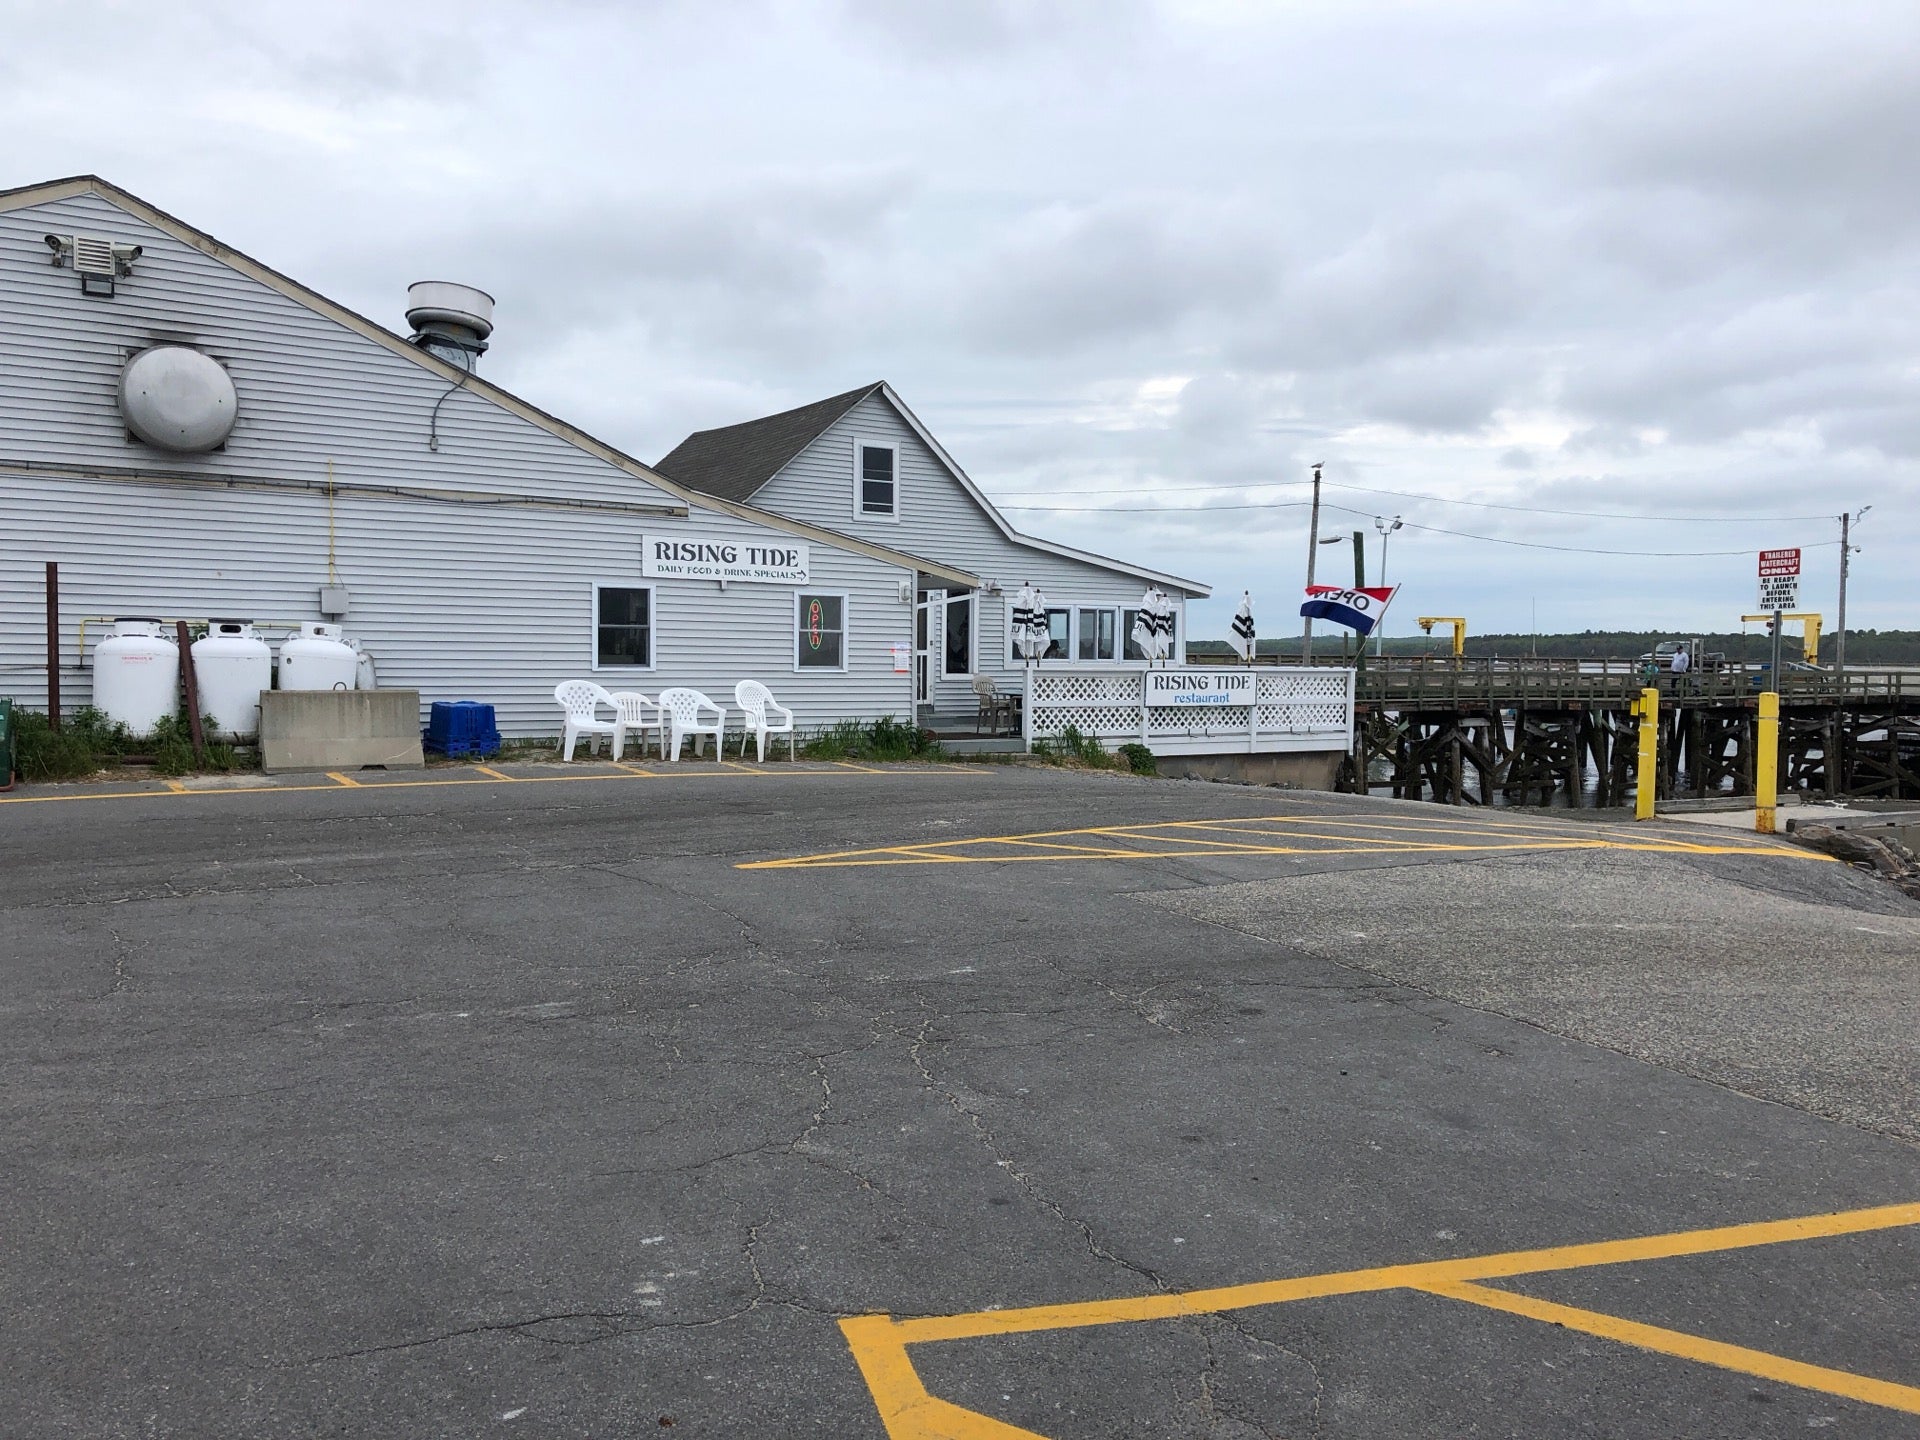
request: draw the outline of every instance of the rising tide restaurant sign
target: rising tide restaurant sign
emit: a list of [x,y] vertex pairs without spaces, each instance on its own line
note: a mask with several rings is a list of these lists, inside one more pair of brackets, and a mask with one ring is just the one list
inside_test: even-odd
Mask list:
[[1184,670],[1150,670],[1146,672],[1146,703],[1151,706],[1203,707],[1243,706],[1252,704],[1255,692],[1255,677],[1252,671]]
[[647,578],[695,579],[808,585],[811,581],[808,545],[799,543],[717,540],[690,540],[643,535],[642,574]]

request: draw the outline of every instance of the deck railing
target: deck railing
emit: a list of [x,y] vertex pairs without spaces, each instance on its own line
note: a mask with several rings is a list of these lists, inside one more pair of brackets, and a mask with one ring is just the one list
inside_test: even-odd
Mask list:
[[[1454,702],[1467,707],[1553,701],[1626,703],[1651,682],[1671,702],[1733,704],[1752,702],[1766,685],[1767,665],[1729,664],[1677,676],[1649,670],[1634,659],[1592,660],[1563,657],[1368,656],[1356,676],[1355,695],[1361,703],[1409,702],[1431,705]],[[1898,708],[1920,704],[1920,667],[1850,667],[1844,672],[1795,666],[1782,669],[1778,683],[1784,705],[1891,702]],[[1239,662],[1200,658],[1191,663],[1237,666]]]

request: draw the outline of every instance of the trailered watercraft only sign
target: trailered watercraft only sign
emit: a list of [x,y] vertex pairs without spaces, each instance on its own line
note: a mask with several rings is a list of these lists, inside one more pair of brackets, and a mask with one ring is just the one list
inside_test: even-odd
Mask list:
[[648,578],[707,579],[748,582],[810,584],[809,546],[800,543],[673,538],[643,535],[643,575]]
[[1219,707],[1252,705],[1254,697],[1255,678],[1252,671],[1208,670],[1150,670],[1146,672],[1146,703],[1150,706],[1182,706]]

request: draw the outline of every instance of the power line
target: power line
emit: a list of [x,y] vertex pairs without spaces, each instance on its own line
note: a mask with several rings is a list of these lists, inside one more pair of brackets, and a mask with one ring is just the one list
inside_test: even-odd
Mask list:
[[[1404,521],[1407,528],[1484,542],[1572,553],[1651,558],[1699,558],[1749,555],[1755,553],[1754,547],[1690,551],[1610,549],[1556,544],[1485,535]],[[1295,501],[1261,505],[1239,505],[1192,507],[1145,506],[1068,508],[1048,506],[1006,506],[1002,509],[1072,514],[1156,514],[1164,517],[1179,516],[1201,517],[1229,512],[1268,511],[1278,508],[1304,508],[1311,502]],[[1323,501],[1321,506],[1366,519],[1371,513]],[[1816,542],[1801,548],[1819,548],[1839,545],[1837,540]]]
[[[1460,505],[1553,516],[1644,521],[1658,523],[1802,523],[1828,521],[1832,516],[1665,515],[1586,511],[1483,501],[1326,481],[1326,488],[1430,502],[1445,505]],[[1198,493],[1225,490],[1260,489],[1310,484],[1302,479],[1258,482],[1236,482],[1194,487],[1170,493]],[[1136,495],[1155,493],[1150,487],[1130,487],[1066,491],[1073,497],[1107,494]],[[1056,507],[1001,505],[1003,509],[1027,510],[1051,509]],[[1034,496],[1053,492],[1008,492],[1013,496]],[[1278,504],[1306,502],[1274,502]]]

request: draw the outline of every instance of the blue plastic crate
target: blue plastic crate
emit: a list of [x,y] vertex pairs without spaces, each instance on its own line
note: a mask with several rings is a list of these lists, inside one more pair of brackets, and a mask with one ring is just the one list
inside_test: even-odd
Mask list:
[[470,701],[433,702],[430,708],[429,721],[423,732],[423,745],[428,751],[453,757],[475,755],[484,757],[498,751],[501,744],[493,705]]

